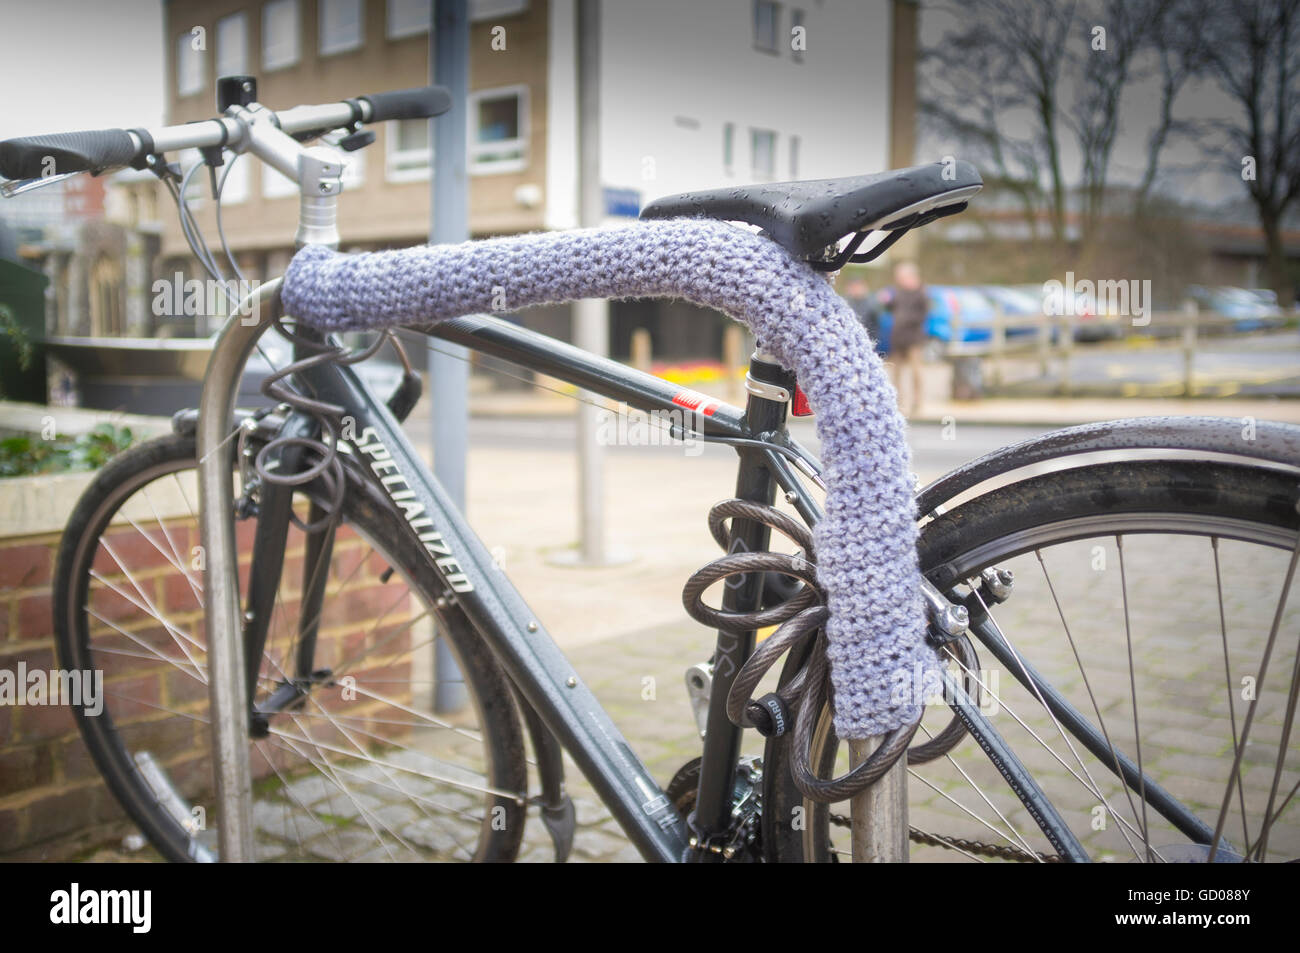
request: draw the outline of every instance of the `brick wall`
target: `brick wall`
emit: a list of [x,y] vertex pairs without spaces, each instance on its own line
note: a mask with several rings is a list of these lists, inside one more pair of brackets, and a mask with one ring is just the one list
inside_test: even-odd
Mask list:
[[[135,603],[149,600],[182,632],[194,632],[201,645],[202,614],[194,587],[156,547],[129,526],[111,531],[96,557],[95,568],[105,581],[94,585],[89,605],[102,620],[90,629],[96,663],[103,672],[106,704],[130,746],[147,748],[194,803],[202,804],[212,788],[207,761],[206,686],[173,663],[143,658],[142,645],[154,646],[174,659],[181,656],[175,637]],[[107,837],[126,817],[103,784],[66,706],[0,705],[0,854],[21,850],[27,855],[44,841],[100,831]],[[412,645],[410,598],[399,576],[385,586],[378,578],[387,565],[348,529],[342,529],[336,547],[328,593],[346,585],[346,597],[327,601],[318,636],[317,667],[334,666],[361,651],[382,647],[349,673],[357,679],[357,699],[343,703],[336,692],[321,702],[328,711],[346,705],[350,724],[376,736],[393,731],[365,718],[386,707],[366,694],[372,691],[387,698],[409,699],[399,683],[411,677],[410,657],[401,655]],[[23,661],[28,671],[57,669],[51,607],[52,580],[59,534],[0,539],[0,669],[14,672]],[[287,555],[283,610],[290,619],[296,615],[303,559],[302,535],[294,530]],[[198,527],[189,519],[165,521],[169,540],[155,529],[154,537],[166,549],[188,556],[198,541]],[[253,525],[251,521],[238,524],[242,586],[247,583]],[[277,750],[275,768],[284,774],[302,766],[293,755]],[[312,737],[325,745],[342,740],[311,724]],[[269,759],[254,755],[254,776],[271,773]],[[119,561],[130,567],[130,577],[123,573]]]

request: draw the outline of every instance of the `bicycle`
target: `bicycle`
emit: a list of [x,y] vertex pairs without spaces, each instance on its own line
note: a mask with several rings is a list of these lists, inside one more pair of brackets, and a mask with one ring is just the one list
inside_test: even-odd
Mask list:
[[[173,434],[119,455],[97,476],[71,515],[57,558],[55,628],[61,666],[105,671],[104,712],[74,711],[94,763],[127,813],[166,859],[513,860],[534,806],[563,861],[575,834],[560,752],[568,751],[643,857],[661,861],[905,859],[909,842],[980,860],[1278,860],[1297,854],[1291,745],[1300,661],[1288,639],[1298,611],[1289,599],[1300,549],[1300,431],[1281,424],[1197,418],[1150,418],[1070,428],[987,455],[920,489],[918,551],[926,637],[944,666],[893,687],[923,715],[871,743],[841,744],[834,725],[825,632],[830,618],[811,531],[823,518],[823,464],[787,432],[787,414],[805,398],[796,376],[761,350],[750,360],[745,408],[732,407],[484,313],[416,327],[418,331],[565,381],[643,412],[677,413],[672,432],[734,447],[739,457],[735,496],[711,509],[708,526],[725,554],[689,579],[686,610],[719,632],[712,659],[689,670],[701,708],[702,752],[662,788],[636,756],[403,436],[399,423],[419,399],[420,378],[411,368],[386,402],[363,385],[352,366],[398,338],[387,330],[359,350],[279,310],[279,279],[238,304],[222,332],[207,371],[200,413],[178,413]],[[166,129],[63,134],[0,143],[0,174],[34,181],[51,154],[61,175],[133,165],[153,170],[171,190],[197,258],[219,279],[218,261],[199,239],[183,199],[187,181],[162,156],[183,147],[253,154],[301,184],[300,245],[334,246],[340,153],[298,141],[358,132],[365,123],[438,115],[452,105],[434,86],[275,113],[257,103],[252,78],[224,79],[220,118]],[[907,230],[961,209],[979,187],[978,173],[962,163],[857,178],[681,196],[648,206],[648,215],[748,221],[774,249],[822,272],[877,255]],[[269,332],[291,342],[294,360],[266,378],[267,407],[234,413],[243,366]],[[1170,581],[1170,541],[1205,573],[1199,586]],[[1138,679],[1172,681],[1178,692],[1140,709]],[[1161,569],[1130,586],[1128,565],[1151,554]],[[943,833],[907,825],[908,809],[953,824]],[[1123,627],[1098,618],[1106,599],[1122,608]],[[723,581],[721,609],[705,604],[703,592]],[[1200,695],[1191,677],[1224,675]],[[218,804],[216,832],[196,807]],[[1189,603],[1214,591],[1218,613]],[[798,551],[771,552],[772,530]],[[1184,750],[1219,735],[1208,756]],[[1054,616],[1065,643],[1043,637]],[[904,769],[922,797],[904,797]],[[762,757],[741,753],[758,734]],[[459,684],[463,705],[440,697]],[[982,648],[1002,669],[981,668]],[[850,818],[831,806],[852,799]]]

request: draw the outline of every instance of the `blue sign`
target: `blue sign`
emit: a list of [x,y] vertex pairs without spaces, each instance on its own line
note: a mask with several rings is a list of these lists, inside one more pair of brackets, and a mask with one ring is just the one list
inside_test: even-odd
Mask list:
[[618,216],[635,218],[639,216],[641,196],[638,190],[604,187],[603,192],[605,215],[610,216]]

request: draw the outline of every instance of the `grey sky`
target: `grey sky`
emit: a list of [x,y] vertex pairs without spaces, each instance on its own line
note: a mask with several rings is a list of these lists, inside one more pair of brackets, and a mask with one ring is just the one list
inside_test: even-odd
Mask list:
[[3,79],[3,103],[0,107],[0,138],[84,129],[161,125],[163,113],[162,0],[0,0],[0,75]]

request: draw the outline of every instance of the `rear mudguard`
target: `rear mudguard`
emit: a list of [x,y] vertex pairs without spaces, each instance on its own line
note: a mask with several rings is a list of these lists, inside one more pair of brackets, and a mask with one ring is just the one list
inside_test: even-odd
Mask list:
[[1150,450],[1155,451],[1180,451],[1228,456],[1300,468],[1300,426],[1256,419],[1197,416],[1180,417],[1168,416],[1121,419],[1072,427],[1040,435],[979,457],[927,485],[918,493],[918,513],[929,516],[965,491],[1021,468],[1072,455],[1112,451]]

